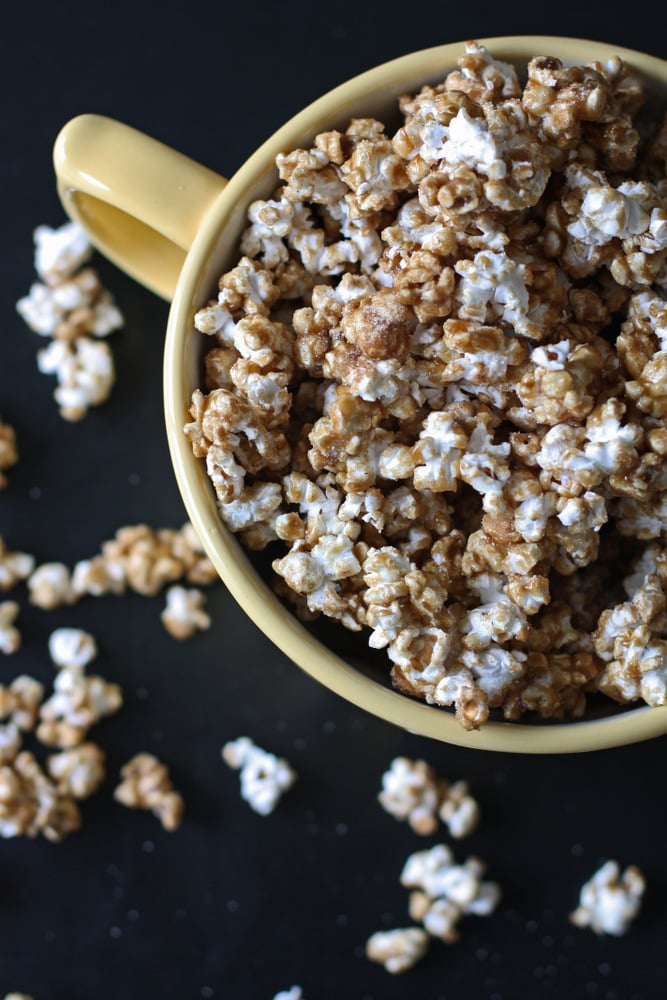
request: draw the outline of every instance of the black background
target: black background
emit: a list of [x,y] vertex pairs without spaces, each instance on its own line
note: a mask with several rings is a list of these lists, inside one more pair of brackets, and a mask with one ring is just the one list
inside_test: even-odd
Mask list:
[[[211,630],[179,645],[160,625],[163,596],[89,599],[67,609],[47,613],[29,605],[24,587],[9,594],[21,602],[22,649],[0,663],[0,681],[26,671],[49,683],[54,675],[45,644],[52,629],[67,624],[91,631],[101,650],[94,671],[123,685],[125,707],[90,733],[108,752],[108,777],[97,795],[83,804],[83,830],[60,844],[15,839],[0,844],[0,992],[22,990],[41,1000],[267,1000],[298,982],[308,1000],[385,1000],[415,996],[428,1000],[512,1000],[539,997],[651,1000],[667,993],[667,885],[664,795],[667,739],[579,756],[520,757],[453,748],[412,736],[357,710],[305,675],[267,642],[219,584],[206,590]],[[524,33],[581,35],[666,56],[664,7],[645,0],[621,7],[574,2],[538,5],[409,3],[363,4],[143,2],[23,4],[3,13],[0,37],[2,252],[0,344],[0,415],[17,430],[21,458],[0,498],[0,533],[11,548],[69,564],[93,554],[124,523],[178,528],[185,516],[167,454],[161,403],[161,352],[168,307],[99,257],[92,261],[126,317],[126,327],[109,339],[118,372],[112,398],[74,426],[62,420],[51,397],[54,381],[37,373],[35,355],[44,342],[23,324],[14,307],[34,279],[32,230],[41,223],[56,227],[66,221],[55,192],[50,153],[58,129],[77,112],[95,111],[125,120],[228,176],[288,116],[349,76],[417,48],[474,37]],[[376,800],[382,773],[397,754],[425,758],[449,779],[467,777],[483,811],[479,831],[453,846],[458,858],[479,854],[504,891],[496,915],[464,920],[458,945],[434,943],[425,962],[398,978],[365,959],[362,946],[372,931],[409,924],[406,893],[397,880],[407,854],[449,837],[422,839],[383,812]],[[643,867],[649,885],[641,915],[624,939],[601,939],[568,923],[581,884],[608,857]],[[150,814],[122,809],[111,797],[119,766],[139,749],[162,756],[186,801],[186,817],[179,831],[168,835]],[[291,761],[300,779],[269,818],[258,817],[239,797],[238,776],[220,761],[220,746],[241,734]]]

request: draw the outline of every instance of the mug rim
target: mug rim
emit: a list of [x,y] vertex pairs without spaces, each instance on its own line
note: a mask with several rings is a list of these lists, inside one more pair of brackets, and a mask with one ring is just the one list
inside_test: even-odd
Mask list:
[[[338,120],[354,116],[349,109],[374,95],[396,99],[413,86],[444,76],[464,50],[465,40],[417,50],[378,65],[343,82],[303,108],[261,144],[235,172],[209,210],[186,257],[169,313],[163,360],[164,404],[168,445],[178,485],[188,515],[213,565],[233,598],[264,635],[295,664],[328,689],[365,711],[412,733],[457,746],[511,753],[554,754],[599,750],[651,739],[667,732],[667,707],[631,706],[607,717],[551,722],[511,722],[488,720],[479,730],[465,731],[449,710],[410,697],[367,676],[315,638],[275,594],[253,566],[238,539],[224,525],[216,507],[214,493],[201,459],[196,458],[183,431],[190,404],[188,370],[193,341],[202,337],[193,327],[193,315],[211,296],[212,283],[206,279],[206,268],[235,216],[246,216],[248,190],[275,171],[275,158],[278,152],[289,151]],[[567,61],[588,63],[617,56],[667,86],[667,61],[645,53],[604,42],[553,35],[517,35],[474,39],[488,48],[495,59],[518,62],[540,54],[552,54]]]

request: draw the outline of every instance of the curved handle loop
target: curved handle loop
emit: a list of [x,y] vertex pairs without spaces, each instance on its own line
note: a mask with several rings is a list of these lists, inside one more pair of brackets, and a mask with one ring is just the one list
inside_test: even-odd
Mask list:
[[115,264],[167,301],[171,301],[187,253],[204,217],[227,183],[225,178],[136,129],[104,116],[85,114],[73,119],[64,126],[56,139],[53,155],[59,195],[66,213],[85,228],[93,245]]

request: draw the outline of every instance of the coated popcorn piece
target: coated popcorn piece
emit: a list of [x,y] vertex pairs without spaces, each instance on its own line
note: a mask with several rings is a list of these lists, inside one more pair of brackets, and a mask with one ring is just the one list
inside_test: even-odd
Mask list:
[[47,770],[61,794],[76,800],[85,799],[95,793],[105,779],[105,752],[96,744],[88,742],[49,756],[47,763]]
[[475,102],[490,102],[497,103],[509,98],[521,97],[521,87],[518,80],[516,70],[513,65],[494,58],[486,47],[474,41],[468,41],[465,45],[464,55],[459,58],[458,63],[459,68],[449,73],[445,79],[445,89],[465,93]]
[[46,225],[40,225],[33,231],[34,249],[34,266],[39,277],[49,285],[57,285],[72,276],[88,261],[93,251],[85,230],[78,222],[70,221],[55,229]]
[[22,581],[30,577],[34,569],[35,560],[32,555],[21,552],[10,552],[3,538],[0,535],[0,591],[8,591]]
[[51,562],[42,564],[31,570],[27,581],[30,599],[31,603],[45,610],[51,610],[66,605],[74,603],[77,597],[72,587],[71,575],[67,566],[61,563]]
[[49,645],[50,652],[58,669],[53,685],[53,694],[40,705],[37,738],[46,745],[67,749],[81,745],[89,729],[101,719],[118,711],[123,701],[121,688],[99,676],[85,674],[85,668],[97,653],[94,638],[81,630],[69,629],[59,629],[52,634]]
[[369,960],[383,965],[387,972],[395,975],[406,971],[413,967],[427,955],[430,939],[426,931],[418,927],[407,927],[384,931],[378,931],[371,935],[366,943],[366,956]]
[[160,821],[164,829],[171,832],[177,830],[182,821],[184,810],[184,802],[180,793],[174,789],[167,766],[152,754],[143,752],[135,755],[121,769],[121,780],[114,790],[114,797],[117,802],[129,808],[150,810]]
[[39,707],[43,697],[44,687],[39,681],[27,675],[19,675],[7,686],[0,683],[0,719],[7,719],[21,731],[26,732],[33,730],[38,718]]
[[618,353],[632,378],[625,383],[625,393],[643,413],[663,420],[667,415],[667,300],[652,289],[633,293],[628,305],[627,317],[622,326],[616,345]]
[[100,405],[109,398],[116,377],[113,356],[107,343],[95,341],[86,336],[80,336],[72,341],[52,340],[48,347],[38,352],[38,367],[41,372],[56,376],[58,385],[54,392],[54,398],[59,406],[61,416],[66,420],[75,422],[84,418],[90,407]]
[[0,418],[0,490],[4,489],[7,485],[7,478],[4,473],[18,462],[18,453],[15,429]]
[[610,860],[603,864],[599,870],[581,888],[578,907],[570,914],[570,920],[575,926],[583,928],[588,927],[596,934],[601,935],[607,934],[619,937],[626,934],[639,913],[646,886],[645,876],[637,866],[630,865],[621,873],[620,866],[616,861]]
[[60,794],[56,786],[44,772],[34,755],[27,751],[21,751],[11,763],[0,767],[0,836],[7,838],[18,836],[27,836],[31,838],[41,835],[54,842],[60,841],[80,828],[81,816],[75,801],[67,795]]
[[596,652],[606,665],[598,681],[600,691],[621,702],[633,701],[639,698],[654,706],[667,705],[667,601],[660,578],[647,573],[642,585],[637,589],[630,601],[605,610],[600,617],[593,639]]
[[425,929],[431,936],[439,938],[447,943],[454,943],[459,935],[457,924],[463,917],[470,914],[483,916],[490,915],[495,909],[500,899],[500,889],[497,883],[482,880],[487,866],[476,857],[470,857],[461,865],[456,864],[451,850],[445,845],[439,844],[428,850],[417,852],[408,857],[400,876],[401,884],[413,890],[410,895],[410,915],[414,919],[422,922]]
[[198,588],[185,588],[175,584],[167,590],[167,603],[161,614],[161,621],[169,633],[176,639],[186,639],[191,637],[199,630],[205,630],[210,627],[211,619],[204,609],[205,596]]
[[440,782],[433,768],[421,759],[413,761],[404,757],[398,757],[392,761],[389,770],[382,775],[382,788],[378,796],[378,801],[385,811],[397,819],[407,821],[412,829],[420,835],[431,835],[438,827],[437,813],[441,796]]
[[11,601],[0,602],[0,652],[6,655],[14,653],[20,648],[21,642],[21,634],[14,624],[19,612],[19,606],[17,602]]
[[71,628],[60,628],[55,630],[50,634],[48,643],[49,653],[53,662],[57,669],[71,668],[82,671],[98,656],[98,650],[96,640],[91,634],[81,629]]
[[222,759],[229,767],[240,771],[241,796],[257,814],[265,816],[273,812],[283,794],[290,789],[298,777],[288,761],[260,748],[249,737],[240,737],[235,740],[227,742],[222,749]]

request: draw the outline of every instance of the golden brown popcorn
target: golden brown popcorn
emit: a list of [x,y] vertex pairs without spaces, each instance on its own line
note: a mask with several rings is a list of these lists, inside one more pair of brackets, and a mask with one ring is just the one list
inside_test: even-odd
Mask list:
[[19,583],[29,577],[34,570],[35,560],[33,556],[26,553],[9,551],[4,539],[0,536],[0,591],[6,591],[11,589]]
[[167,767],[150,753],[138,753],[121,768],[121,779],[114,792],[114,798],[121,804],[130,808],[145,809],[150,810],[160,821],[165,830],[174,831],[180,826],[184,809],[182,796],[173,788]]
[[18,462],[18,454],[15,429],[9,424],[4,422],[0,418],[0,490],[6,487],[7,483],[7,477],[3,474]]
[[366,944],[365,953],[369,960],[383,965],[387,972],[394,974],[405,972],[418,963],[427,953],[429,942],[429,934],[420,927],[408,927],[385,931],[378,931],[371,935]]

